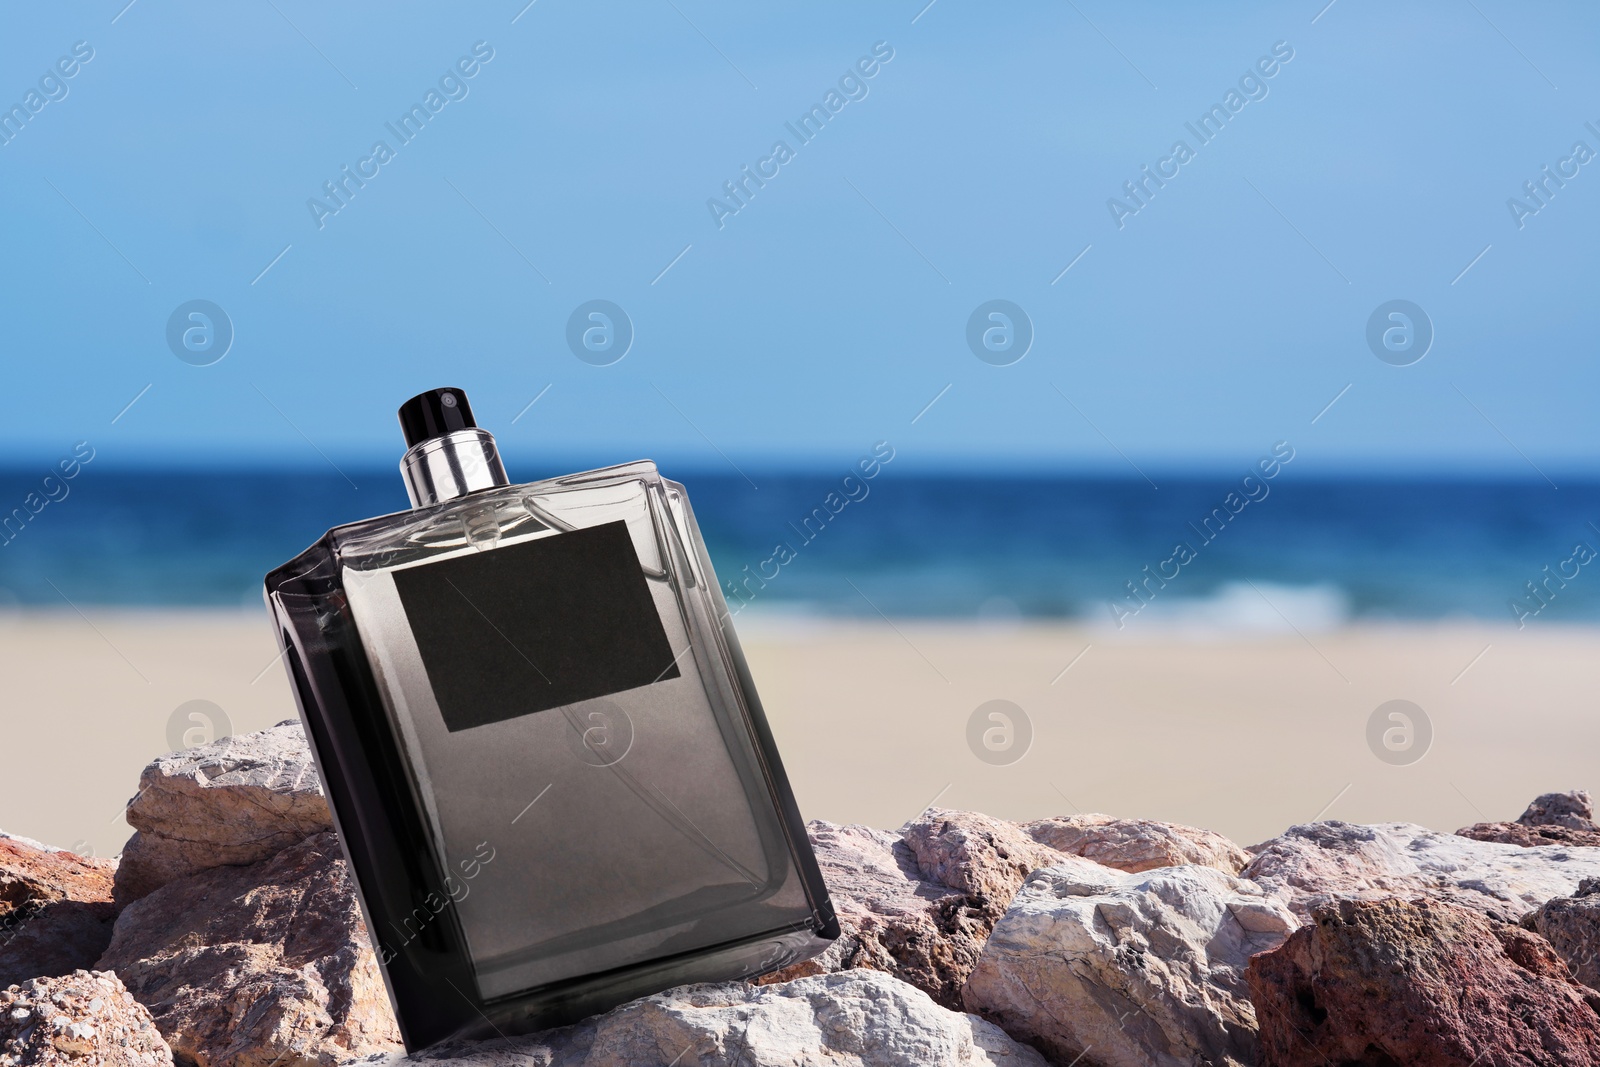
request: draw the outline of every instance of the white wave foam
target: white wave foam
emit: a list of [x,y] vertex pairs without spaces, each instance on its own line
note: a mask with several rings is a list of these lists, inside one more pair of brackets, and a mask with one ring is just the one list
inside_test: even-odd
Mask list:
[[1339,586],[1329,583],[1293,586],[1257,581],[1226,582],[1207,597],[1181,597],[1163,593],[1145,605],[1141,611],[1123,619],[1125,631],[1148,627],[1205,633],[1210,632],[1306,633],[1335,629],[1348,623],[1352,614],[1350,598]]

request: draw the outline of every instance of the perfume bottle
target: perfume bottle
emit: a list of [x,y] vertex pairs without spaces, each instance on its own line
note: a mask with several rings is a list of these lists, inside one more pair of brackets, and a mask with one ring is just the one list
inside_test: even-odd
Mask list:
[[512,1034],[566,1023],[678,984],[752,977],[815,955],[838,936],[838,925],[684,489],[644,461],[511,486],[492,436],[476,424],[460,389],[436,389],[409,400],[398,413],[408,448],[400,465],[413,510],[339,526],[265,578],[266,600],[406,1046],[413,1051],[449,1037]]

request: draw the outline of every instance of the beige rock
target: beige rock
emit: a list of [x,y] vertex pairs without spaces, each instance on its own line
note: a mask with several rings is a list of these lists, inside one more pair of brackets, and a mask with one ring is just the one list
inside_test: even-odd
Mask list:
[[1470,907],[1498,921],[1512,923],[1545,901],[1574,894],[1583,878],[1600,876],[1600,849],[1559,845],[1526,847],[1438,833],[1417,825],[1400,823],[1363,825],[1332,821],[1299,825],[1254,849],[1256,856],[1242,874],[1283,897],[1303,921],[1315,906],[1339,898],[1377,899],[1388,896],[1425,896]]
[[81,968],[92,967],[111,939],[115,908],[112,902],[112,885],[116,864],[45,846],[29,839],[0,834],[0,987],[33,978],[59,976]]
[[1023,827],[1034,839],[1062,853],[1080,856],[1119,870],[1136,873],[1161,867],[1193,864],[1213,867],[1229,874],[1238,874],[1252,858],[1245,850],[1227,838],[1210,830],[1146,819],[1119,819],[1099,813],[1037,820]]
[[372,1059],[370,1063],[449,1063],[459,1067],[808,1067],[980,1067],[1046,1067],[1040,1055],[979,1018],[940,1007],[925,994],[889,975],[870,970],[856,970],[804,978],[771,987],[740,984],[685,986],[633,1002],[574,1026],[526,1038],[443,1046],[407,1059]]
[[173,1057],[146,1009],[134,1000],[114,974],[78,970],[66,975],[31,980],[0,991],[0,1065],[72,1065],[76,1067],[172,1067]]
[[212,743],[161,756],[143,770],[139,790],[126,809],[126,819],[137,831],[124,848],[115,883],[115,900],[122,907],[174,879],[216,866],[252,864],[312,835],[332,828],[331,817],[300,724],[287,721],[264,731],[222,738]]
[[1037,870],[1020,890],[990,936],[963,990],[965,1005],[1063,1065],[1080,1061],[1100,1067],[1188,1067],[1255,1063],[1257,1023],[1244,978],[1248,957],[1279,945],[1298,923],[1287,908],[1254,884],[1209,866],[1187,865],[1127,874],[1075,858],[1073,864]]
[[175,1052],[203,1067],[328,1067],[356,1056],[398,1050],[399,1035],[335,834],[322,832],[255,865],[216,867],[169,883],[125,908],[117,922],[113,939],[98,966],[115,971],[135,997],[148,1007]]

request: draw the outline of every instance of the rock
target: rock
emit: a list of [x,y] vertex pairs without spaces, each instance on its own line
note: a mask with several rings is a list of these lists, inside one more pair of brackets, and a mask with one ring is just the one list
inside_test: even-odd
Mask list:
[[945,1007],[958,1007],[960,985],[973,964],[992,924],[960,893],[944,885],[922,880],[910,848],[896,835],[857,825],[843,826],[813,820],[807,827],[841,927],[841,935],[822,955],[763,977],[763,985],[852,968],[870,968],[893,974],[926,993]]
[[891,976],[870,970],[854,970],[798,979],[781,985],[752,986],[739,983],[685,986],[633,1002],[576,1025],[525,1038],[440,1046],[406,1059],[374,1059],[363,1063],[450,1063],[460,1067],[630,1067],[643,1064],[706,1067],[914,1067],[935,1064],[957,1067],[1046,1067],[1040,1055],[979,1018],[940,1007],[924,993]]
[[175,879],[213,867],[255,863],[311,835],[332,829],[331,819],[301,726],[292,720],[259,732],[222,738],[214,742],[159,757],[143,770],[138,792],[126,808],[126,819],[137,831],[124,848],[115,883],[115,900],[122,907]]
[[1600,826],[1594,822],[1592,804],[1588,793],[1582,789],[1563,793],[1549,793],[1536,798],[1515,822],[1490,822],[1474,824],[1456,831],[1458,835],[1478,840],[1506,843],[1527,847],[1554,844],[1595,847],[1600,845]]
[[902,829],[902,838],[914,854],[921,877],[964,893],[980,910],[996,919],[1003,914],[1015,893],[1034,870],[1060,862],[1064,854],[1033,839],[1019,825],[971,812],[931,809]]
[[1574,896],[1550,900],[1523,918],[1520,924],[1544,937],[1567,965],[1572,976],[1591,989],[1600,990],[1600,879],[1584,879]]
[[989,938],[963,990],[965,1006],[1042,1051],[1061,1066],[1083,1060],[1104,1067],[1186,1067],[1255,1062],[1256,1019],[1243,976],[1250,955],[1276,947],[1297,924],[1287,907],[1252,883],[1209,866],[1189,865],[1128,873],[1078,862],[1037,871],[1028,879]]
[[1034,839],[1062,853],[1080,856],[1119,870],[1135,873],[1162,867],[1192,864],[1214,867],[1229,874],[1238,874],[1252,858],[1238,845],[1214,831],[1144,819],[1119,819],[1100,814],[1084,814],[1039,820],[1023,827]]
[[1593,808],[1589,793],[1584,790],[1575,790],[1563,793],[1548,793],[1536,798],[1516,821],[1522,824],[1532,826],[1559,826],[1575,829],[1594,831],[1600,829],[1593,820]]
[[398,1050],[399,1035],[335,834],[323,832],[254,865],[216,867],[169,883],[127,907],[117,921],[113,938],[99,966],[116,972],[136,998],[148,1007],[176,1054],[204,1067],[268,1067],[275,1063],[327,1067],[356,1056]]
[[38,977],[54,977],[92,966],[111,939],[115,909],[111,895],[116,864],[45,846],[28,839],[0,834],[0,987]]
[[1528,825],[1517,822],[1498,822],[1494,823],[1477,823],[1457,830],[1456,834],[1465,838],[1516,845],[1522,847],[1535,847],[1554,844],[1584,847],[1600,847],[1600,830],[1585,830],[1556,825]]
[[1294,826],[1283,835],[1255,847],[1256,856],[1241,874],[1283,896],[1302,919],[1318,904],[1337,897],[1373,898],[1422,895],[1471,907],[1496,920],[1511,923],[1547,900],[1572,894],[1584,877],[1600,876],[1600,850],[1560,846],[1522,847],[1438,833],[1417,825],[1400,823],[1364,825],[1332,821]]
[[893,974],[928,994],[942,1006],[960,1011],[960,990],[998,916],[1035,862],[1062,862],[1068,859],[1028,839],[1014,825],[967,813],[933,812],[913,822],[899,835],[861,826],[843,826],[817,821],[808,824],[811,840],[841,926],[841,937],[820,956],[763,977],[764,984],[853,968],[871,968]]
[[101,1067],[172,1067],[173,1057],[145,1009],[133,999],[114,974],[77,970],[63,976],[33,979],[0,992],[0,1064],[97,1065]]
[[1303,1067],[1308,1064],[1405,1065],[1409,1067],[1578,1067],[1600,1064],[1600,997],[1568,977],[1563,964],[1543,939],[1517,927],[1492,922],[1476,910],[1422,897],[1417,899],[1343,900],[1317,905],[1310,921],[1280,947],[1251,959],[1247,976],[1259,1021],[1262,1067]]

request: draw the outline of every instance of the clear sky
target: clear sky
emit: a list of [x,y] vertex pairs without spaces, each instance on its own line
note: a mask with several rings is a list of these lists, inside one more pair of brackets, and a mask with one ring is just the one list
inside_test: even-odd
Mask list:
[[[392,459],[397,403],[428,386],[460,385],[509,452],[675,457],[702,464],[841,461],[886,438],[915,461],[1101,468],[1242,464],[1286,438],[1324,469],[1600,470],[1596,347],[1600,164],[1574,155],[1576,141],[1600,153],[1600,7],[1457,0],[1391,6],[1351,0],[1215,5],[937,2],[760,4],[681,0],[515,0],[451,5],[99,0],[8,8],[0,41],[0,107],[14,106],[0,151],[5,397],[0,443],[12,461],[50,460],[88,439],[107,463]],[[1392,299],[1420,307],[1434,334],[1421,361],[1396,367],[1368,344],[1368,319]],[[603,352],[574,355],[568,319],[595,299],[621,307],[634,335],[624,357],[603,367],[606,320],[579,317]],[[182,308],[199,299],[221,308],[234,334],[225,356],[207,367],[206,324]],[[992,299],[1020,307],[1034,336],[1016,363],[1018,321],[980,317],[969,345],[969,318]],[[746,168],[768,176],[737,202],[723,188]],[[1425,326],[1383,314],[1400,349]],[[396,130],[415,103],[421,132]]]

